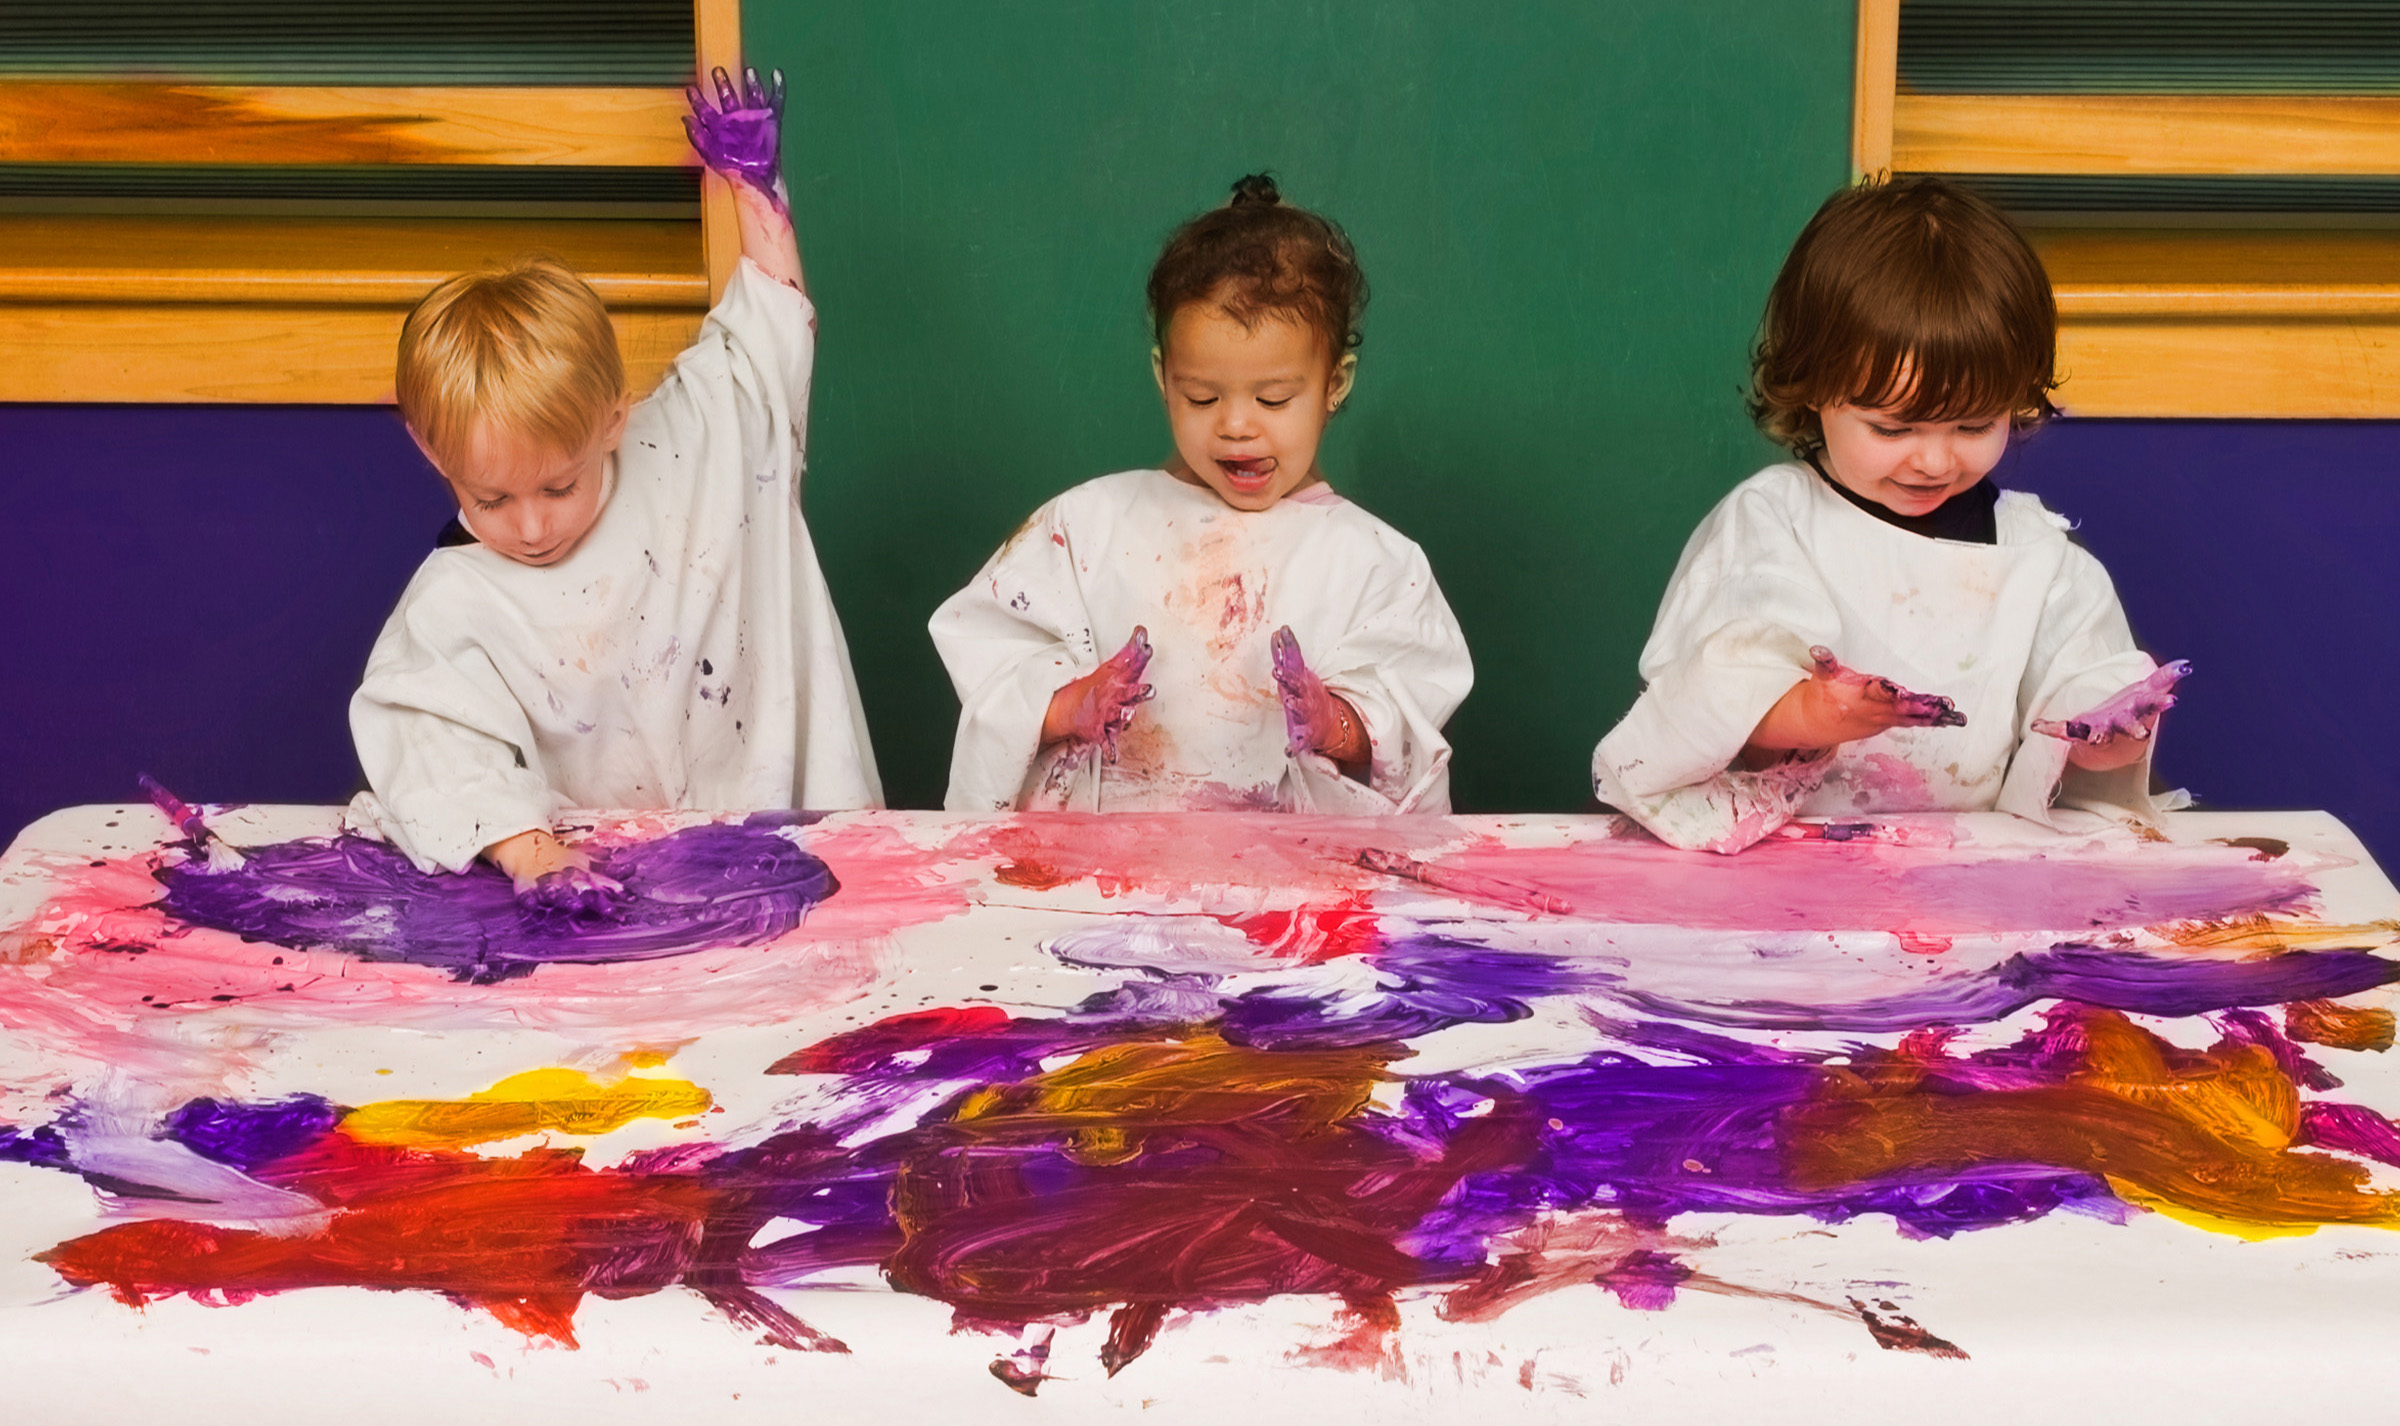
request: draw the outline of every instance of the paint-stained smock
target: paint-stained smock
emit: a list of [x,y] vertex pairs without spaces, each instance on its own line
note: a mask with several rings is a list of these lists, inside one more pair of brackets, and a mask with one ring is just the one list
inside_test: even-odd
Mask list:
[[[1419,547],[1324,484],[1304,488],[1264,511],[1245,512],[1160,470],[1138,470],[1092,480],[1045,503],[931,620],[931,633],[963,704],[946,804],[951,809],[1196,810],[1246,808],[1362,813],[1447,810],[1449,746],[1440,728],[1472,687],[1472,667],[1463,635]],[[1156,696],[1139,707],[1112,766],[1073,741],[1040,749],[1040,729],[1052,694],[1120,649],[1138,626],[1146,628],[1154,653],[1145,676]],[[1287,756],[1283,703],[1272,675],[1270,637],[1288,624],[1311,668],[1361,716],[1373,749],[1364,784],[1345,777],[1322,755]]]
[[353,803],[352,825],[385,834],[421,868],[465,869],[487,845],[551,822],[563,808],[842,809],[880,804],[881,793],[845,643],[799,504],[816,320],[809,300],[744,260],[696,342],[630,415],[602,513],[579,545],[557,565],[529,568],[476,544],[437,550],[421,565],[380,634],[349,712],[358,753],[373,791]]
[[[1597,795],[1677,847],[1736,852],[1795,817],[1928,810],[2001,810],[2046,822],[2054,802],[2124,815],[2151,817],[2150,759],[2107,774],[2069,767],[2066,742],[2030,732],[2031,721],[2076,716],[2154,670],[2154,661],[2137,649],[2106,570],[2067,535],[2068,523],[2027,492],[2003,492],[1996,506],[1997,543],[1984,545],[1935,539],[1900,529],[1857,509],[1804,464],[1777,464],[1737,486],[1696,529],[1676,567],[1639,665],[1646,691],[1596,749],[1593,771]],[[1902,728],[1754,772],[1731,766],[1759,722],[1785,692],[1809,675],[1811,646],[1829,646],[1845,664],[1954,701],[1967,720],[1963,727]]]

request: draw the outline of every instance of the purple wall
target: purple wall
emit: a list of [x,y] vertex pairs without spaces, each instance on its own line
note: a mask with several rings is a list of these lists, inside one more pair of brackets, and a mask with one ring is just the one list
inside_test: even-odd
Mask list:
[[[130,798],[144,769],[196,800],[341,802],[359,785],[346,727],[345,703],[382,618],[449,511],[443,492],[386,409],[0,406],[0,801],[0,841],[58,806]],[[2393,751],[2391,708],[2400,707],[2400,423],[2063,422],[2027,442],[2000,474],[2081,521],[2083,539],[2110,566],[2145,645],[2198,667],[2161,746],[2161,770],[2215,807],[2330,807],[2362,833],[2387,866],[2400,866],[2400,756]],[[1460,757],[1502,756],[1502,750],[1462,747]],[[1488,687],[1505,687],[1509,671],[1490,669]]]
[[2080,524],[2080,538],[2110,569],[2142,645],[2161,658],[2188,657],[2196,668],[2161,738],[2159,770],[2212,808],[2330,808],[2363,837],[2385,867],[2400,872],[2400,719],[2400,422],[2060,421],[2024,444],[1998,473],[2002,483],[2033,491]]
[[66,805],[137,798],[141,770],[193,799],[342,803],[359,785],[345,708],[381,622],[451,509],[444,492],[388,409],[308,407],[0,406],[0,751],[0,843],[33,818]]

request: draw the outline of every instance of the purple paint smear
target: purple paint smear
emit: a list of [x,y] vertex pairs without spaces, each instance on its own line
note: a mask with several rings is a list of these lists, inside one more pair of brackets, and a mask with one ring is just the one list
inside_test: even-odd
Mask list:
[[2013,956],[1992,968],[1896,995],[1842,1005],[1811,1005],[1774,1000],[1688,1001],[1637,990],[1617,991],[1616,998],[1646,1011],[1732,1028],[1891,1032],[1931,1025],[1960,1025],[1995,1021],[2044,1000],[2061,1000],[2168,1018],[2305,999],[2336,998],[2400,981],[2400,964],[2359,950],[2293,952],[2240,961],[2163,957],[2071,945]]
[[317,1096],[304,1094],[273,1101],[247,1103],[200,1097],[178,1107],[164,1122],[164,1136],[206,1157],[247,1173],[299,1151],[341,1121],[345,1110]]
[[523,975],[546,963],[612,963],[670,957],[709,947],[763,944],[795,928],[807,910],[835,893],[839,885],[825,864],[774,829],[790,816],[771,813],[742,825],[708,824],[598,853],[594,866],[625,887],[625,896],[598,906],[553,906],[520,901],[507,875],[481,863],[464,874],[422,873],[386,843],[346,835],[255,848],[239,871],[212,872],[190,863],[161,868],[165,910],[183,921],[293,948],[331,947],[368,960],[405,962],[448,969],[459,981],[487,984]]

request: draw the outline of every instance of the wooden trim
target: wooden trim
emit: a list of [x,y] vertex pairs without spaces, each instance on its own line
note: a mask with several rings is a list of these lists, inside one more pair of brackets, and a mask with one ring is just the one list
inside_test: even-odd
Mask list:
[[697,163],[680,123],[687,106],[680,91],[667,88],[485,88],[259,87],[0,81],[0,161],[207,164],[541,164],[679,167]]
[[1883,173],[1892,167],[1900,0],[1859,0],[1857,20],[1852,157],[1853,178]]
[[2061,324],[2060,364],[2067,377],[2059,392],[2059,403],[2072,415],[2102,417],[2389,419],[2400,417],[2400,317],[2263,321],[2161,318],[2149,320],[2072,319]]
[[1895,170],[1942,173],[2222,175],[2263,174],[2327,175],[2400,173],[2400,97],[2114,95],[1898,95],[1894,101],[1891,162]]
[[[17,303],[0,305],[0,402],[201,402],[388,403],[392,400],[393,356],[406,307],[238,305],[127,306]],[[645,394],[699,332],[700,312],[628,309],[612,312],[633,390]]]
[[[741,256],[741,241],[730,183],[713,173],[702,173],[702,241],[711,305],[721,298]],[[742,38],[739,0],[694,0],[696,55],[699,81],[705,86],[716,67],[738,77],[742,61]]]
[[708,298],[695,221],[685,220],[374,219],[0,215],[0,301],[410,304],[454,273],[535,250],[555,254],[577,269],[610,305],[704,307]]
[[2400,235],[2387,230],[2131,229],[2081,227],[2029,231],[2028,235],[2050,273],[2062,316],[2069,318],[2190,317],[2279,319],[2294,318],[2400,317]]

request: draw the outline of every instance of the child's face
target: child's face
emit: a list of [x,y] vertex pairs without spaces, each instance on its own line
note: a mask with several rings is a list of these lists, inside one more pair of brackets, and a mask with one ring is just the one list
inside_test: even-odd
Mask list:
[[1316,457],[1326,423],[1348,393],[1355,359],[1333,360],[1314,330],[1270,313],[1248,329],[1213,305],[1193,303],[1174,313],[1154,365],[1177,451],[1176,476],[1205,485],[1229,505],[1247,511],[1264,510],[1317,477]]
[[627,405],[621,401],[583,449],[567,453],[545,442],[486,425],[478,426],[457,469],[441,470],[458,504],[462,523],[487,548],[518,563],[539,567],[566,559],[595,524],[601,509],[607,459],[621,442],[627,417]]
[[2007,449],[2011,423],[2005,414],[1969,420],[1904,421],[1891,409],[1840,404],[1817,408],[1824,434],[1824,462],[1828,474],[1846,489],[1904,516],[1922,516],[1981,481],[1997,464]]

